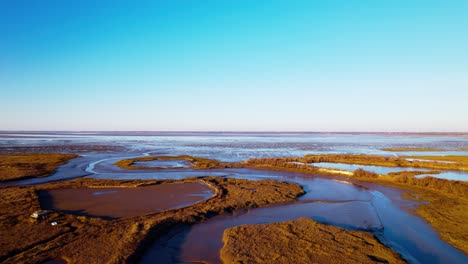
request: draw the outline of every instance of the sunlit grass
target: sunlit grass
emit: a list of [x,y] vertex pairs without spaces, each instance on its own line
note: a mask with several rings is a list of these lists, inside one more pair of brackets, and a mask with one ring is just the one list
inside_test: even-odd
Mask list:
[[53,173],[57,167],[64,164],[71,159],[79,156],[72,154],[34,153],[22,153],[20,154],[0,154],[0,181],[16,180],[34,177],[44,177]]

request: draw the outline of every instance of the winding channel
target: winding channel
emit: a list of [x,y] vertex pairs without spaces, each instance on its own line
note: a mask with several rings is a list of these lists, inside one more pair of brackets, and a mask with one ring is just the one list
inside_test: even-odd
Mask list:
[[[468,263],[468,257],[458,250],[441,240],[433,229],[422,219],[408,212],[409,208],[417,207],[417,202],[402,199],[400,190],[393,188],[381,186],[373,188],[331,178],[305,176],[299,173],[274,172],[245,169],[222,169],[216,170],[170,169],[159,171],[144,171],[124,170],[113,165],[117,160],[141,156],[141,152],[134,155],[106,157],[98,156],[79,158],[64,165],[47,181],[64,179],[63,175],[84,176],[101,179],[180,179],[197,176],[221,176],[254,180],[270,179],[293,182],[301,185],[307,193],[295,202],[216,216],[204,222],[190,226],[184,226],[174,230],[154,242],[141,258],[141,263],[207,262],[220,263],[219,251],[222,246],[222,235],[225,229],[244,224],[267,223],[292,220],[302,217],[308,217],[317,221],[353,230],[362,230],[374,233],[380,241],[402,255],[410,263]],[[42,179],[33,179],[19,184],[37,184]]]

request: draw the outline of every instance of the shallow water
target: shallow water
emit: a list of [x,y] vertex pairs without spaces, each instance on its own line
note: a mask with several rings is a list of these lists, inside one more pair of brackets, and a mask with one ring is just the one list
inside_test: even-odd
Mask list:
[[[313,133],[213,133],[173,133],[155,132],[143,133],[130,132],[120,133],[106,132],[90,133],[62,132],[48,133],[0,132],[0,147],[5,148],[17,146],[38,146],[84,144],[91,145],[95,144],[121,146],[129,152],[152,152],[173,155],[189,155],[219,159],[223,161],[241,161],[249,158],[268,157],[299,156],[310,154],[342,153],[347,154],[369,154],[390,156],[413,155],[468,155],[468,151],[454,151],[457,149],[468,148],[468,137],[456,136],[423,136],[407,135],[373,134]],[[381,149],[393,147],[420,147],[443,148],[450,151],[428,152],[388,152]]]
[[[342,170],[353,171],[360,168],[368,171],[380,174],[385,174],[393,172],[410,171],[432,171],[429,169],[420,168],[402,167],[390,167],[367,165],[349,164],[339,163],[335,163],[319,162],[321,163],[316,163],[310,164],[317,167],[326,168],[338,169]],[[464,172],[454,171],[442,171],[438,174],[427,174],[416,176],[417,177],[424,177],[429,176],[442,179],[468,181],[468,173]]]
[[39,192],[39,199],[42,209],[62,211],[73,214],[92,216],[110,219],[143,215],[173,209],[185,207],[210,198],[213,194],[212,190],[206,185],[199,183],[180,183],[178,184],[164,184],[148,186],[136,188],[93,188],[55,189]]
[[421,178],[429,176],[432,177],[443,179],[453,180],[464,181],[468,181],[468,173],[466,172],[445,171],[444,171],[438,174],[434,174],[420,175],[414,176],[417,178]]
[[155,160],[151,161],[141,161],[135,162],[131,165],[136,166],[147,167],[166,168],[186,168],[190,167],[190,163],[188,161],[182,160]]
[[386,174],[391,172],[412,171],[430,171],[430,170],[421,168],[417,168],[395,167],[390,167],[378,166],[368,165],[350,164],[338,163],[318,162],[320,163],[316,163],[310,164],[317,167],[326,168],[338,169],[342,170],[353,171],[360,168],[365,170],[368,171],[380,174]]

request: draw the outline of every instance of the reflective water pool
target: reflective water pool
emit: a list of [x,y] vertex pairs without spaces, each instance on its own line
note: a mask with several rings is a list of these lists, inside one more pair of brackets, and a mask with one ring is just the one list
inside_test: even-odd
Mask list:
[[[368,171],[380,174],[387,174],[392,172],[411,171],[432,171],[429,169],[420,168],[398,167],[387,167],[381,166],[363,165],[353,164],[335,163],[319,162],[321,163],[316,163],[310,164],[317,167],[326,168],[338,169],[342,170],[353,171],[360,168]],[[435,174],[426,174],[415,176],[419,178],[429,176],[442,179],[468,181],[468,172],[450,171],[441,171],[441,173]]]

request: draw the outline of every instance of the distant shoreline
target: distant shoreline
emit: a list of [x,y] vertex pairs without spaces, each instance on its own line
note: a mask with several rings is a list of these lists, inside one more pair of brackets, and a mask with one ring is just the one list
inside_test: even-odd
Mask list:
[[468,137],[468,132],[332,132],[296,131],[77,131],[70,130],[56,131],[58,130],[51,131],[43,130],[45,131],[37,130],[0,130],[0,135],[12,136],[27,135],[40,135],[44,134],[49,135],[85,135],[96,136],[103,135],[152,136],[160,136],[171,135],[175,136],[180,135],[228,135],[371,135],[394,136],[457,136]]

